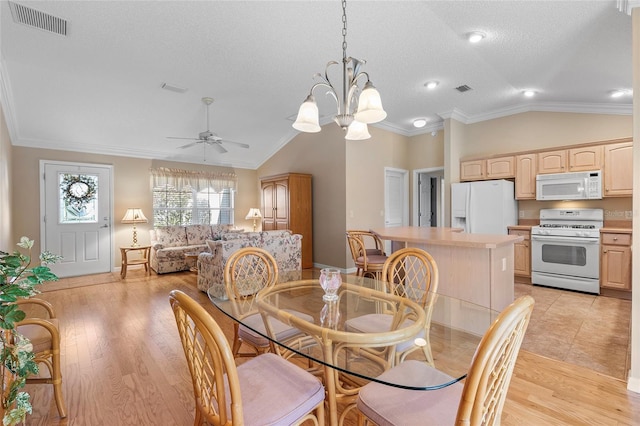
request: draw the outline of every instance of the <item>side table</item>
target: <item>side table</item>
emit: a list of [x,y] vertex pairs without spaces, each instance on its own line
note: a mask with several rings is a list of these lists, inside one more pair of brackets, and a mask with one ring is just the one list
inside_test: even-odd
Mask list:
[[188,252],[184,254],[185,260],[189,265],[189,270],[192,272],[196,272],[198,271],[197,266],[197,262],[198,256],[200,252]]
[[[150,255],[150,250],[151,246],[149,245],[147,246],[126,246],[120,247],[122,261],[121,262],[121,278],[126,278],[127,271],[128,265],[144,265],[146,275],[150,273],[149,261]],[[128,260],[128,253],[134,251],[139,251],[143,253],[141,258],[134,259]]]

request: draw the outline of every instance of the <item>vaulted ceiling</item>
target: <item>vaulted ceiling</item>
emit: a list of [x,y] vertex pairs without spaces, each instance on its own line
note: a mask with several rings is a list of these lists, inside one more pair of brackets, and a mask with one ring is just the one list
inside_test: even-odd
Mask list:
[[[342,59],[342,9],[340,1],[17,1],[13,3],[66,20],[66,36],[16,22],[8,0],[0,1],[0,98],[14,145],[250,168],[256,168],[298,134],[291,126],[299,106],[309,92],[316,72],[324,73],[327,62]],[[631,114],[632,96],[610,97],[614,89],[632,89],[631,17],[616,8],[616,1],[352,1],[347,4],[347,55],[368,61],[364,68],[379,91],[388,117],[376,126],[407,136],[440,129],[443,119],[453,117],[468,124],[524,111],[560,111]],[[202,97],[215,98],[210,108],[210,129],[224,139],[249,144],[249,149],[226,143],[226,154],[203,144],[180,148],[192,142],[167,137],[197,138],[206,128],[206,110]],[[321,123],[331,123],[336,104],[320,90],[314,93],[320,107]],[[465,35],[474,31],[485,33],[485,38],[475,45],[468,42]],[[339,91],[342,84],[339,67],[328,71]],[[417,118],[427,119],[427,126],[417,130],[412,123]],[[164,83],[186,90],[182,93],[161,88]],[[526,88],[537,92],[533,98],[522,97]],[[424,86],[429,81],[440,82],[432,91]],[[472,89],[462,93],[455,88],[465,85]]]

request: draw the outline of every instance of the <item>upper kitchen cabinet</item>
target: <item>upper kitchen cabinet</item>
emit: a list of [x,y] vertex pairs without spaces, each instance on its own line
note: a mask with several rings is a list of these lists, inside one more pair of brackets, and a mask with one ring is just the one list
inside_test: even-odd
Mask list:
[[633,146],[632,142],[625,142],[616,144],[604,145],[604,189],[603,196],[608,197],[628,197],[632,196],[633,178]]
[[541,152],[537,154],[537,174],[559,173],[563,173],[567,171],[567,150],[557,150],[553,151]]
[[515,178],[515,156],[506,156],[504,157],[500,157],[477,160],[462,161],[460,164],[460,181],[469,181],[495,179]]
[[537,163],[537,156],[534,152],[530,154],[524,154],[515,156],[515,198],[520,200],[527,199],[536,199],[536,185]]
[[468,181],[481,180],[485,179],[486,171],[486,160],[473,160],[469,161],[462,161],[460,164],[460,181]]
[[541,174],[599,170],[602,168],[603,146],[598,144],[597,146],[590,146],[543,152],[538,153],[538,173]]
[[579,148],[573,148],[568,150],[569,164],[569,171],[593,171],[602,169],[603,163],[602,159],[603,157],[603,146],[599,145],[597,146],[591,146]]
[[486,160],[486,175],[487,179],[496,179],[515,178],[515,156],[505,156],[507,157],[491,158]]

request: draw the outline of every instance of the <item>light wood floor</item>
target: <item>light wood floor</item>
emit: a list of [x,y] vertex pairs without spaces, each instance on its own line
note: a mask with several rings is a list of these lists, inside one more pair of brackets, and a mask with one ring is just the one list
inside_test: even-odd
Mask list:
[[[62,360],[64,392],[67,403],[68,418],[59,420],[50,385],[28,385],[27,390],[32,396],[34,412],[28,419],[27,425],[192,425],[194,408],[191,382],[168,299],[170,289],[180,289],[198,300],[214,317],[230,336],[231,322],[211,305],[205,295],[195,288],[195,273],[181,273],[147,277],[139,270],[129,270],[126,280],[121,280],[118,274],[82,277],[45,285],[41,297],[53,303],[57,310],[63,335]],[[582,367],[521,351],[502,417],[502,425],[627,425],[640,424],[640,395],[627,391],[625,382]],[[94,285],[73,288],[84,283]]]

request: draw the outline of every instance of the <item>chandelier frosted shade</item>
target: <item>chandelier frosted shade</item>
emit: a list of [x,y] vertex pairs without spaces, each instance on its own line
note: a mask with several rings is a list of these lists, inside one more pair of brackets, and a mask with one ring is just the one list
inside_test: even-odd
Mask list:
[[[293,124],[293,128],[299,131],[315,133],[321,130],[319,123],[319,111],[313,95],[315,89],[321,87],[327,90],[326,94],[335,99],[337,110],[333,120],[346,132],[345,139],[352,140],[366,139],[370,137],[366,124],[379,122],[385,119],[387,115],[383,108],[380,95],[369,79],[369,74],[360,69],[367,62],[347,55],[347,29],[346,0],[342,0],[342,39],[342,87],[335,87],[329,77],[329,68],[333,66],[339,66],[340,62],[332,61],[327,63],[324,74],[316,73],[314,79],[319,80],[312,86],[310,94],[300,108],[296,120]],[[359,85],[362,81],[366,81],[362,90]]]
[[387,114],[383,109],[380,94],[369,80],[365,85],[360,95],[358,103],[358,109],[355,115],[355,119],[360,122],[368,124],[380,122],[386,118]]
[[296,119],[292,126],[295,129],[302,132],[313,133],[320,132],[321,128],[319,124],[319,111],[313,95],[309,95],[301,105]]
[[359,121],[354,120],[348,127],[345,137],[346,140],[362,140],[369,139],[371,136],[368,131],[368,128],[366,124]]

